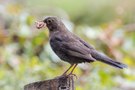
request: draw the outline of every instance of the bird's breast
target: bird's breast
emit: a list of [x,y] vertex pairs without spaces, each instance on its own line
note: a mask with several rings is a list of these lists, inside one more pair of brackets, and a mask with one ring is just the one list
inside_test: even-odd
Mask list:
[[61,41],[62,43],[61,39],[56,38],[52,38],[51,40],[50,38],[50,45],[52,49],[56,54],[59,58],[63,59],[65,55],[64,54],[62,47],[62,45]]

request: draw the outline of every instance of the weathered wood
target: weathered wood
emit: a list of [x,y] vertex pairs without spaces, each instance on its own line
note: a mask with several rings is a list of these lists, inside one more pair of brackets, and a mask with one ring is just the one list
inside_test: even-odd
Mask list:
[[32,83],[24,86],[24,90],[74,90],[74,84],[73,75],[69,75],[71,76],[63,76],[54,78],[54,79],[42,81]]

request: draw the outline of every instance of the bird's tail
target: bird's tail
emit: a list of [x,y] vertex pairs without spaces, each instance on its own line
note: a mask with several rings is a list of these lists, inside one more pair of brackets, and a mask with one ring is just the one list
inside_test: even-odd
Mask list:
[[92,57],[98,60],[99,61],[103,62],[110,65],[121,69],[126,68],[127,68],[127,65],[124,64],[111,59],[112,58],[110,58],[103,54],[95,50],[94,49],[91,53]]

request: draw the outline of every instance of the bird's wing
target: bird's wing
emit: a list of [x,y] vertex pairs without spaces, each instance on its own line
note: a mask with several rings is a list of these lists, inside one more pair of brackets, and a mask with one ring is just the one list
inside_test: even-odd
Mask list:
[[55,35],[51,41],[51,42],[56,42],[55,43],[55,45],[54,44],[54,43],[51,45],[53,46],[57,46],[61,47],[58,49],[63,53],[67,55],[68,57],[72,57],[77,59],[84,60],[81,62],[86,62],[84,61],[88,62],[92,62],[96,60],[91,56],[90,49],[80,41],[81,40],[75,37],[75,36],[70,33],[68,34],[59,34]]
[[79,38],[79,41],[83,44],[88,48],[91,49],[95,49],[93,47],[83,40]]
[[77,36],[74,34],[73,35],[74,37],[80,41],[80,43],[81,43],[85,46],[90,49],[94,49],[94,48],[82,39]]
[[88,48],[85,47],[87,46],[85,46],[81,43],[79,43],[81,42],[77,40],[75,41],[61,42],[62,46],[63,49],[65,53],[69,56],[75,57],[82,60],[87,60],[85,61],[90,62],[94,61],[96,60],[92,57]]

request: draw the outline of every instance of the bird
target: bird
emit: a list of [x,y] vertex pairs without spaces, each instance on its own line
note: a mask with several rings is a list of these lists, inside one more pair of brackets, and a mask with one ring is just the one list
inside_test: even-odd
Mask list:
[[93,47],[82,39],[73,33],[69,31],[60,18],[59,18],[55,16],[50,16],[46,17],[41,21],[36,21],[36,28],[39,29],[44,28],[42,27],[47,27],[49,31],[49,42],[52,49],[59,58],[64,61],[70,63],[70,67],[61,75],[67,75],[67,72],[71,69],[71,71],[68,75],[74,74],[73,73],[73,72],[77,65],[81,63],[90,63],[94,62],[99,61],[112,66],[116,68],[122,69],[127,68],[127,65],[117,61],[98,51]]

